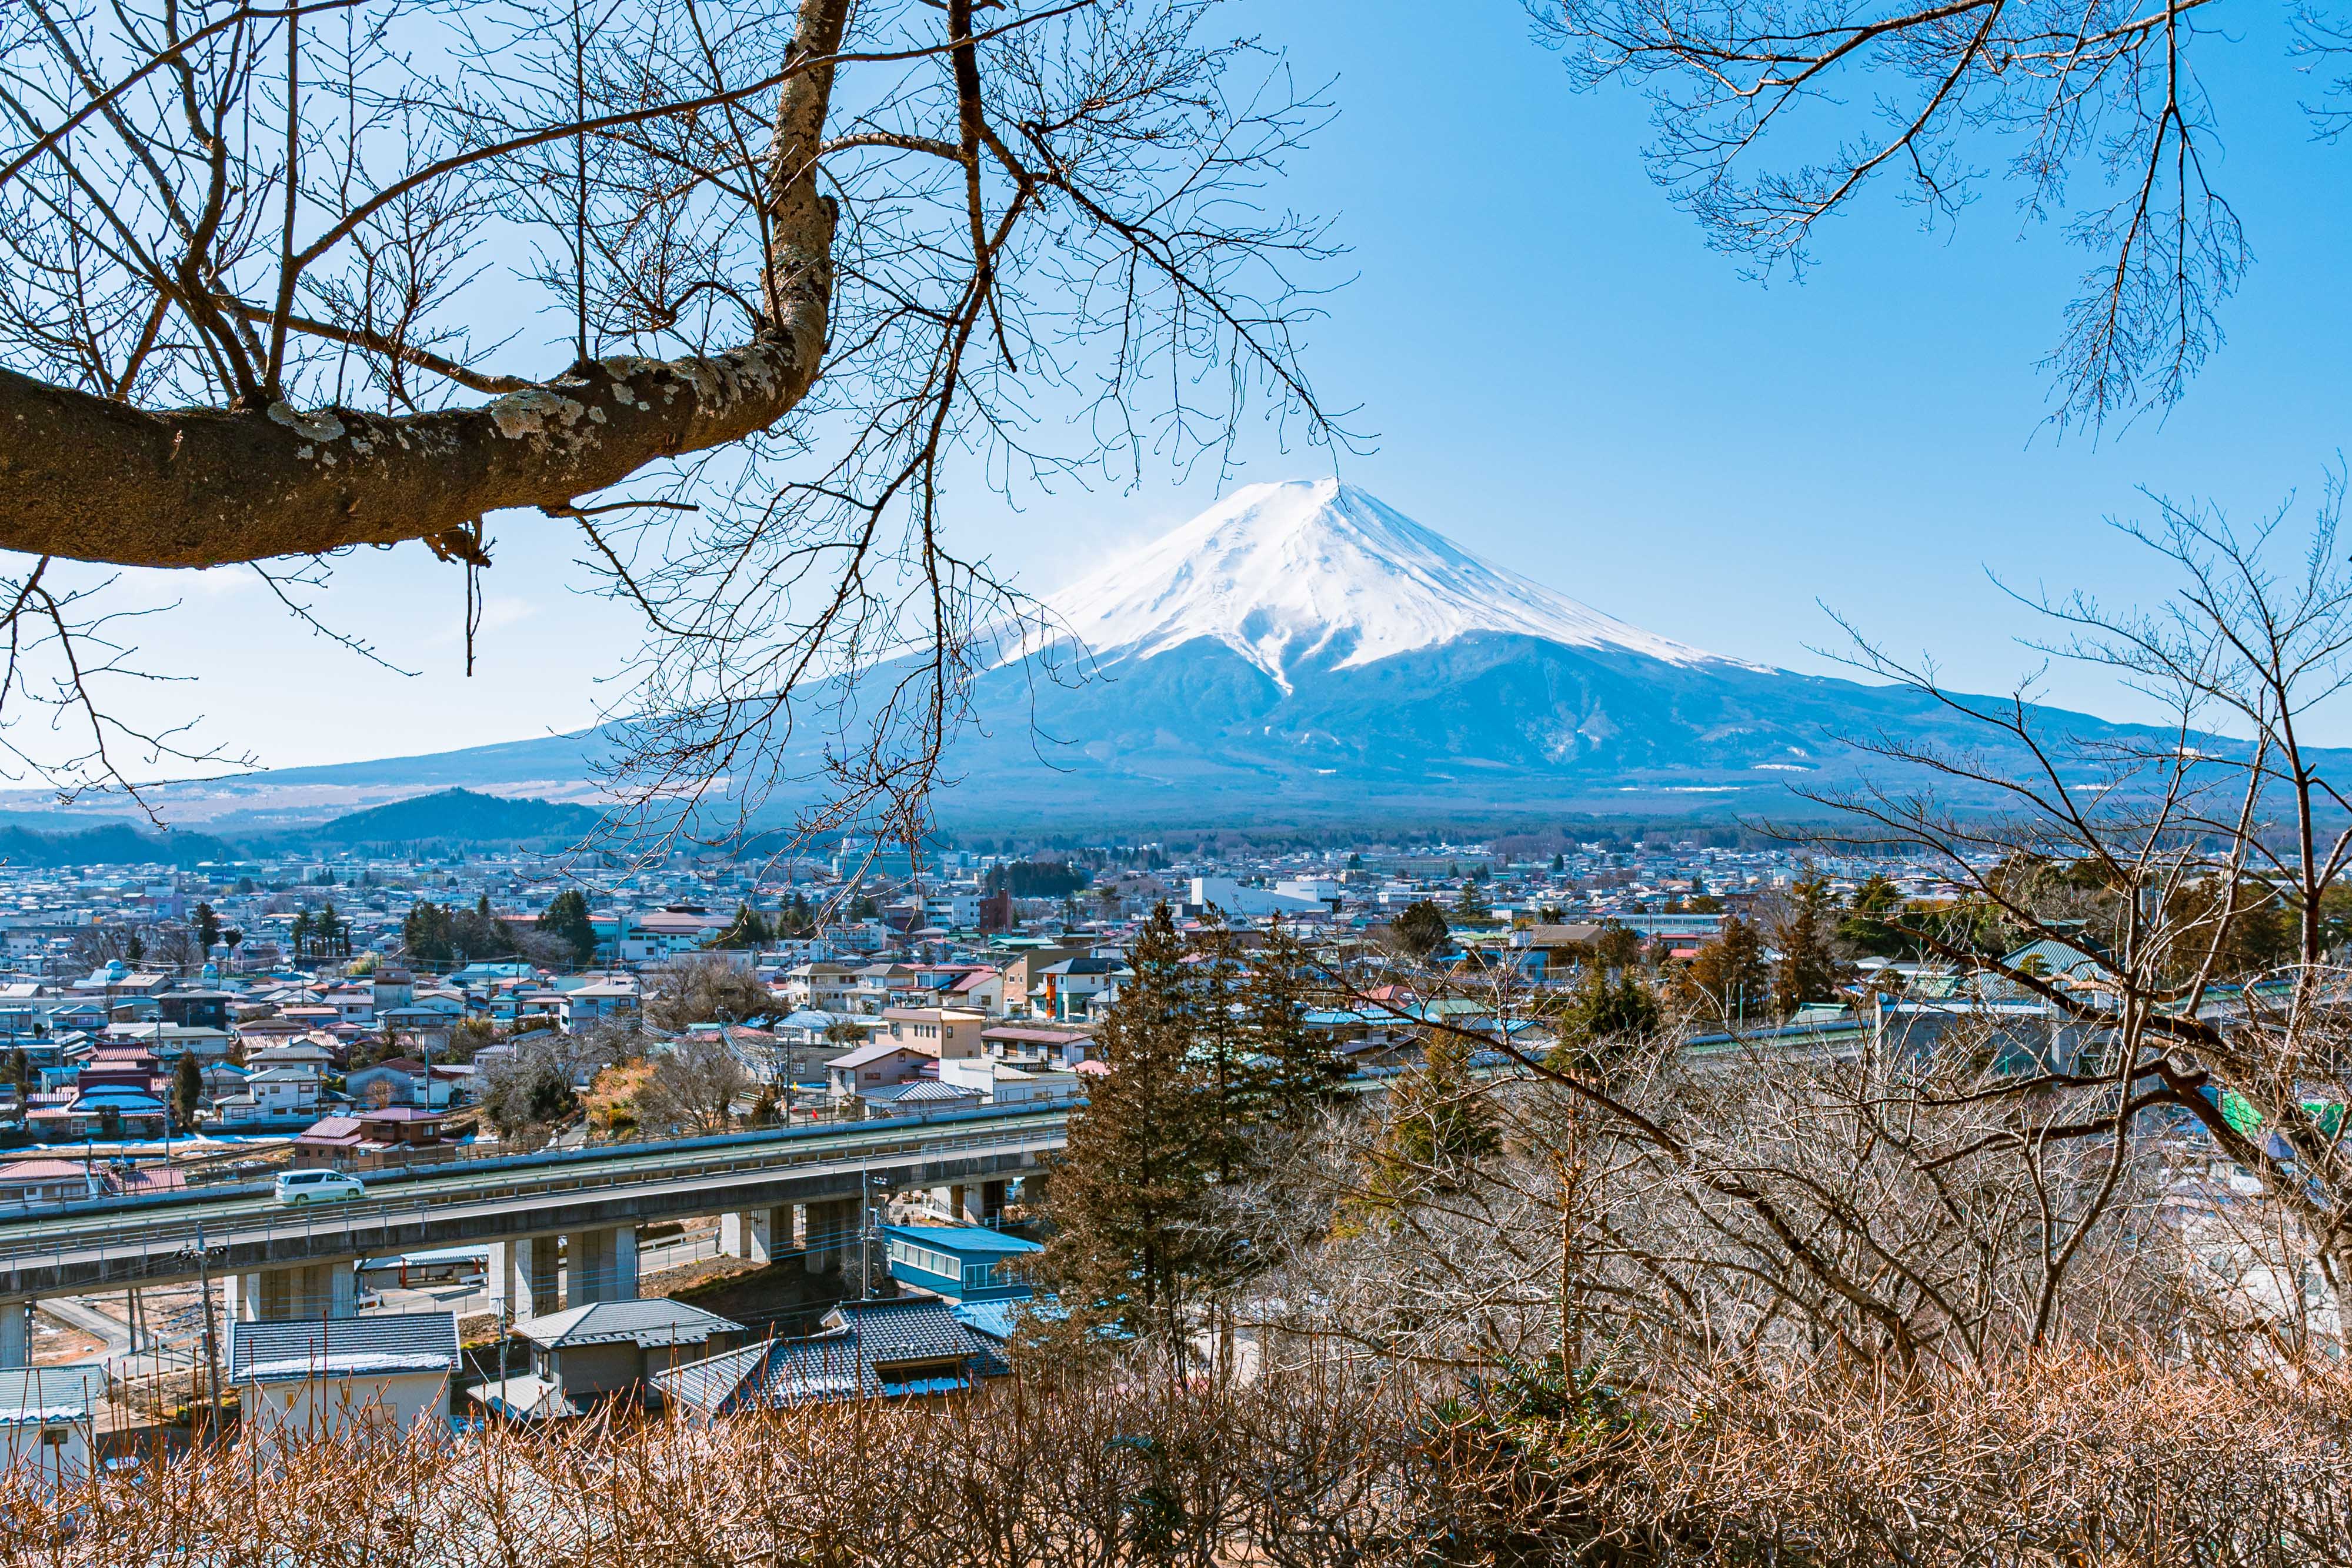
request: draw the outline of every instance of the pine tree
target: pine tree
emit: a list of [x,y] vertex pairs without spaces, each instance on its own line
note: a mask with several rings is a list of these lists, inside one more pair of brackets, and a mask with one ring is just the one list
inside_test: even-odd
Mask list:
[[1191,1005],[1195,1059],[1204,1079],[1206,1152],[1220,1181],[1230,1181],[1247,1158],[1250,1133],[1263,1113],[1266,1079],[1245,1014],[1246,973],[1234,931],[1213,914],[1200,933],[1184,967],[1184,988]]
[[221,941],[222,927],[216,912],[208,902],[200,901],[193,911],[196,937],[204,952],[208,957],[212,948]]
[[1449,1035],[1434,1034],[1424,1043],[1423,1065],[1395,1079],[1384,1107],[1382,1132],[1373,1152],[1363,1207],[1375,1211],[1393,1211],[1465,1186],[1475,1165],[1501,1148],[1499,1122],[1483,1083],[1471,1072],[1469,1044]]
[[561,890],[551,900],[541,921],[541,928],[569,945],[575,963],[584,966],[593,959],[598,943],[586,896],[583,890],[575,888]]
[[1215,1141],[1203,1126],[1205,1093],[1192,1055],[1196,1004],[1186,981],[1183,943],[1164,901],[1146,923],[1129,958],[1135,977],[1124,985],[1097,1039],[1108,1072],[1090,1082],[1087,1104],[1071,1116],[1066,1150],[1053,1165],[1045,1207],[1055,1227],[1040,1268],[1079,1333],[1108,1324],[1155,1342],[1174,1362],[1183,1359],[1185,1310],[1219,1274],[1225,1247],[1200,1218],[1215,1172]]
[[1727,1023],[1737,1023],[1764,1013],[1769,997],[1770,978],[1761,943],[1752,925],[1737,916],[1727,916],[1717,937],[1701,946],[1680,978],[1683,990],[1705,1012]]
[[175,1069],[173,1090],[173,1110],[179,1123],[183,1129],[194,1126],[195,1115],[202,1100],[203,1087],[202,1074],[193,1051],[183,1051]]
[[757,949],[772,940],[772,931],[764,919],[746,903],[739,902],[739,907],[731,922],[714,941],[713,946],[727,949]]
[[1311,1006],[1311,983],[1307,954],[1297,940],[1276,921],[1252,966],[1246,994],[1246,1024],[1265,1076],[1265,1120],[1276,1128],[1293,1132],[1302,1130],[1331,1097],[1349,1073],[1349,1067],[1306,1024]]
[[1622,972],[1614,979],[1598,965],[1588,968],[1554,1018],[1559,1041],[1549,1058],[1554,1067],[1607,1081],[1633,1049],[1657,1033],[1663,1014],[1654,991],[1633,973]]
[[1409,956],[1425,962],[1451,940],[1451,931],[1444,913],[1433,901],[1424,899],[1415,902],[1403,910],[1391,925],[1394,937]]
[[1790,905],[1773,929],[1773,944],[1780,953],[1772,967],[1771,997],[1776,1015],[1785,1020],[1807,1004],[1834,999],[1846,968],[1832,949],[1828,914],[1835,903],[1825,880],[1816,878],[1798,881],[1792,889]]

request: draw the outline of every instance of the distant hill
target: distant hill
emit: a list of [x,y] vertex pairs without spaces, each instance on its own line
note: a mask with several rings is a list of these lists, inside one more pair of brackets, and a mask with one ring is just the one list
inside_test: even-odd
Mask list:
[[41,834],[20,826],[0,827],[0,862],[16,866],[46,866],[163,864],[184,868],[208,861],[229,861],[243,854],[236,846],[210,835],[183,830],[163,833],[145,833],[127,824],[116,823],[75,832]]
[[432,841],[508,842],[549,838],[581,839],[595,829],[602,815],[590,807],[529,798],[509,798],[454,787],[344,815],[302,835],[311,841],[344,845]]

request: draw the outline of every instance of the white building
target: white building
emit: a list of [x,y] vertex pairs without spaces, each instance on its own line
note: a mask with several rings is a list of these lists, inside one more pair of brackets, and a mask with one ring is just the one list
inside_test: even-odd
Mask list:
[[233,1321],[229,1327],[228,1378],[240,1391],[244,1424],[250,1432],[292,1437],[341,1434],[357,1428],[397,1436],[414,1428],[443,1425],[448,1420],[450,1384],[460,1364],[455,1313],[446,1311],[340,1318]]
[[0,1464],[9,1468],[31,1468],[46,1483],[65,1487],[86,1478],[90,1464],[97,1406],[106,1396],[106,1373],[100,1365],[0,1369]]

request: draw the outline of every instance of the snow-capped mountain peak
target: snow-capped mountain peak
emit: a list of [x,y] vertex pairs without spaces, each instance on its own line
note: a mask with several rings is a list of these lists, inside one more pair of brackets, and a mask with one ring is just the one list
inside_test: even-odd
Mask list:
[[1097,659],[1147,658],[1203,637],[1224,643],[1289,690],[1288,671],[1299,663],[1326,660],[1342,669],[1486,632],[1524,635],[1574,647],[1625,651],[1681,665],[1721,663],[1715,656],[1623,623],[1516,573],[1480,559],[1359,489],[1327,479],[1256,484],[1239,489],[1191,521],[1045,599],[1053,616]]

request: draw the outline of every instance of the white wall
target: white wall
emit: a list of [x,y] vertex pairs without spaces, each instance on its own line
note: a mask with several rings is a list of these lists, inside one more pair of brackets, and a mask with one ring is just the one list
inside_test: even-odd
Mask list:
[[392,1434],[446,1420],[448,1405],[448,1377],[446,1372],[407,1372],[249,1383],[242,1388],[245,1424],[257,1435],[271,1429],[293,1437],[341,1434],[355,1426],[380,1426]]

